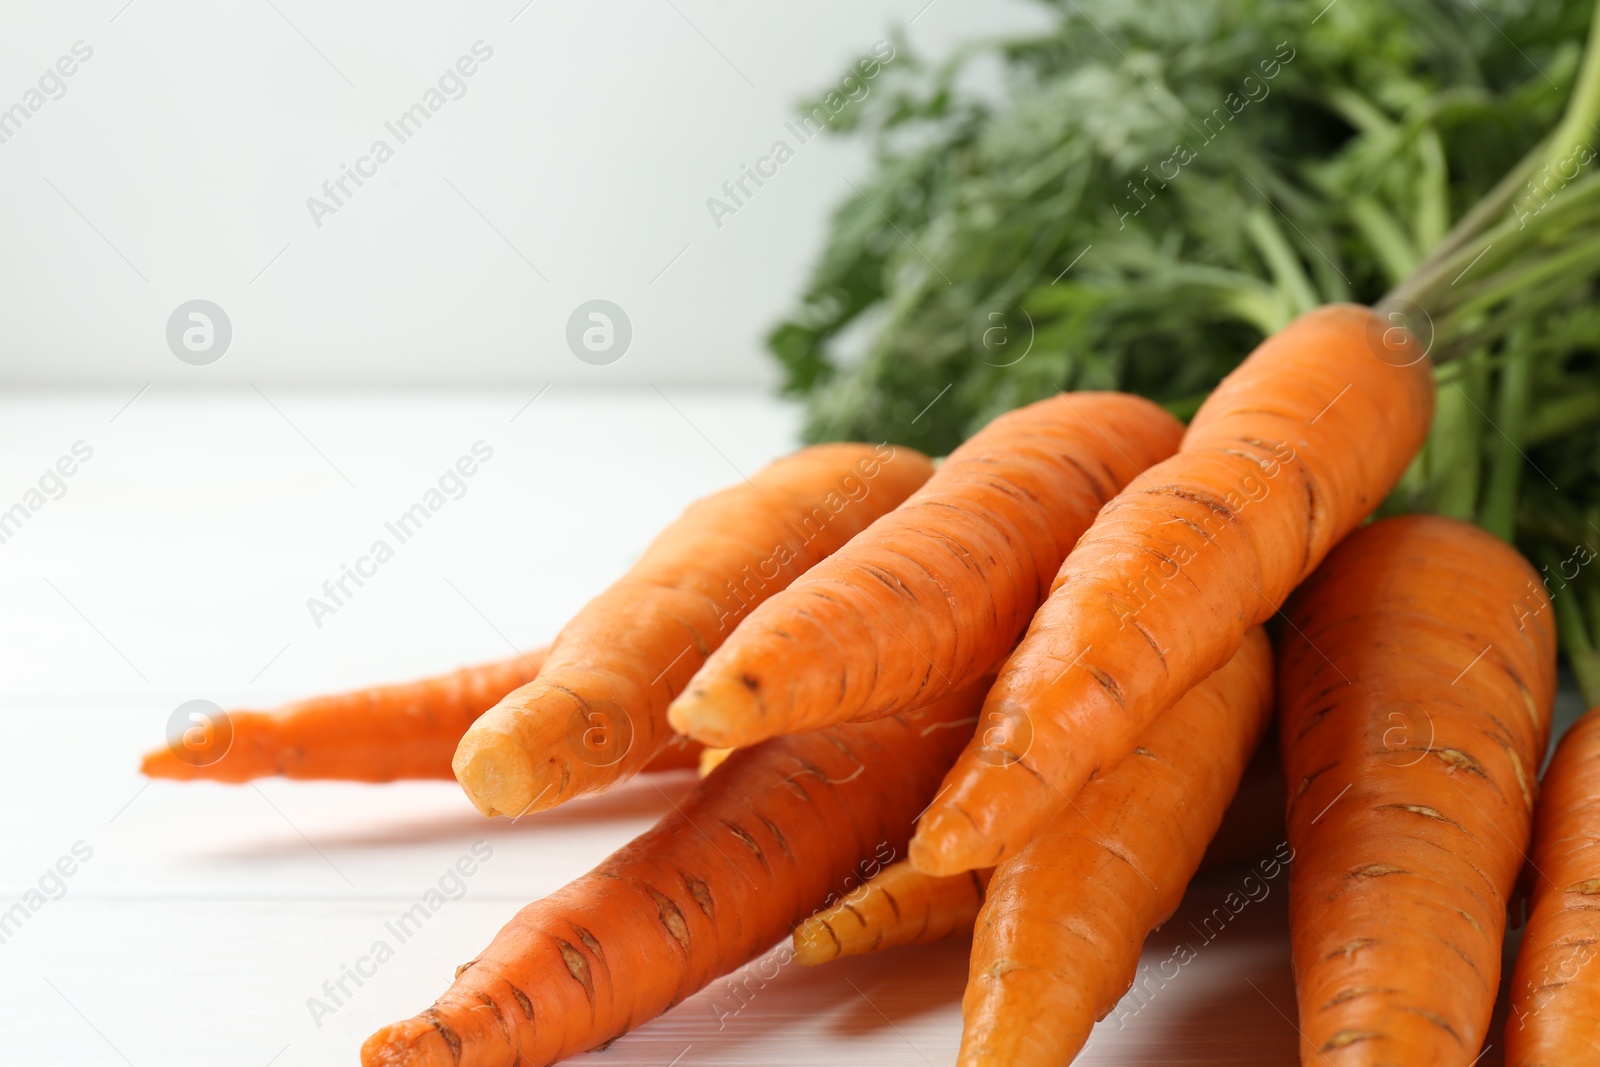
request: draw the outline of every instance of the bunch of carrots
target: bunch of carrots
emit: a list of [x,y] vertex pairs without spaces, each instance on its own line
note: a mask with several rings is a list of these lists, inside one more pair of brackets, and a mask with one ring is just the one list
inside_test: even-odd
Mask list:
[[[1471,1065],[1481,1053],[1500,984],[1501,947],[1523,878],[1528,922],[1511,981],[1508,1064],[1547,1067],[1600,1062],[1600,708],[1569,732],[1544,774],[1556,688],[1557,610],[1543,577],[1505,541],[1465,521],[1420,514],[1372,520],[1428,437],[1435,406],[1436,360],[1393,309],[1340,304],[1310,310],[1256,348],[1184,425],[1148,400],[1115,393],[1065,393],[1000,416],[938,463],[903,446],[834,443],[807,448],[692,506],[538,652],[415,683],[243,714],[145,757],[148,775],[242,781],[261,775],[377,781],[453,775],[484,815],[523,817],[653,770],[701,763],[708,773],[669,817],[569,886],[522,909],[423,1013],[375,1032],[360,1050],[365,1067],[497,1067],[550,1063],[609,1042],[788,937],[804,964],[957,935],[973,938],[958,1062],[966,1066],[1069,1063],[1132,983],[1144,939],[1171,914],[1206,857],[1237,857],[1286,839],[1302,1063]],[[1402,293],[1460,351],[1494,304],[1494,292],[1445,284],[1460,260],[1511,270],[1498,245],[1513,241],[1493,207],[1468,213]],[[1245,781],[1266,737],[1265,770],[1282,769],[1281,822],[1226,818]],[[1596,193],[1581,181],[1558,196],[1570,219],[1587,219]],[[1591,48],[1579,97],[1600,99],[1600,49]]]

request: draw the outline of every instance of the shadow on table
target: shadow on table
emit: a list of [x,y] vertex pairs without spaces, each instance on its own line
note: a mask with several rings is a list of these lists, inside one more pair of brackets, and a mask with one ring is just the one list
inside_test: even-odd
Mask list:
[[[741,1064],[781,1046],[785,1063],[837,1067],[841,1047],[855,1049],[859,1062],[923,1065],[953,1062],[961,1038],[960,1001],[966,979],[970,942],[965,939],[838,960],[815,968],[759,961],[716,981],[667,1014],[619,1040],[604,1053],[606,1067],[662,1067],[680,1057],[683,1065]],[[1282,1067],[1299,1062],[1295,999],[1289,955],[1286,876],[1251,883],[1256,898],[1241,906],[1248,867],[1215,872],[1194,885],[1177,911],[1145,944],[1139,983],[1097,1027],[1075,1065],[1082,1067]],[[1501,1067],[1504,999],[1478,1067]],[[1155,970],[1185,945],[1193,956],[1177,969]],[[1158,981],[1150,972],[1172,976]]]
[[[1096,1028],[1086,1064],[1162,1064],[1174,1067],[1277,1067],[1298,1062],[1298,1039],[1294,1021],[1296,1007],[1289,953],[1286,873],[1271,882],[1254,876],[1247,893],[1244,880],[1254,874],[1248,866],[1219,871],[1194,883],[1176,913],[1146,942],[1136,986]],[[1162,985],[1162,975],[1173,975]]]
[[[953,1062],[959,1035],[959,1001],[966,978],[968,942],[962,940],[843,959],[816,967],[804,967],[787,959],[782,947],[714,982],[669,1012],[621,1038],[592,1060],[599,1067],[664,1067],[682,1058],[682,1065],[743,1065],[751,1062],[838,1066],[841,1048],[855,1049],[854,1062],[922,1065]],[[771,1059],[775,1046],[784,1049],[781,1061]]]
[[[419,816],[411,815],[350,829],[314,832],[311,836],[319,849],[372,849],[481,838],[493,840],[553,829],[589,827],[616,821],[660,818],[673,810],[698,781],[693,771],[673,771],[637,777],[597,796],[581,798],[548,811],[533,813],[516,820],[482,817],[463,796],[456,811]],[[245,844],[213,853],[217,857],[237,858],[291,855],[308,851],[306,840],[295,833],[274,840]]]
[[[690,1050],[683,1063],[734,1064],[781,1043],[787,1063],[835,1064],[839,1047],[858,1047],[870,1062],[920,1064],[953,1062],[960,1038],[960,1002],[967,976],[970,942],[964,939],[838,960],[815,968],[773,963],[775,956],[719,979],[669,1013],[619,1040],[603,1054],[611,1067],[661,1066]],[[1148,941],[1142,965],[1152,966],[1169,957],[1182,941],[1196,945],[1195,958],[1160,988],[1146,980],[1144,1000],[1127,999],[1100,1024],[1078,1063],[1086,1067],[1161,1065],[1165,1067],[1279,1067],[1296,1062],[1297,1051],[1283,884],[1231,916],[1223,928],[1212,912],[1247,871],[1227,871],[1196,886],[1170,921]]]
[[898,1030],[922,1017],[950,1010],[958,1012],[967,977],[971,940],[963,938],[935,944],[910,947],[843,959],[822,966],[819,971],[833,971],[835,981],[844,987],[843,1006],[829,1028],[842,1036],[859,1036],[889,1027]]

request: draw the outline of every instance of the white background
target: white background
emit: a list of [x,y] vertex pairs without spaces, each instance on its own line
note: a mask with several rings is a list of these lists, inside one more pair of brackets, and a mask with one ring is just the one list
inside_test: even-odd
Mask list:
[[[1042,7],[1013,0],[831,0],[802,4],[680,0],[308,3],[304,0],[99,0],[93,3],[8,0],[0,9],[0,110],[12,106],[79,40],[94,54],[0,151],[0,383],[465,383],[513,382],[763,384],[776,380],[761,339],[799,292],[831,212],[868,165],[860,147],[818,138],[803,146],[783,129],[799,102],[836,84],[848,65],[901,25],[919,53],[942,57],[955,42],[1042,24]],[[634,322],[634,345],[620,363],[598,370],[577,362],[565,348],[565,323],[576,305],[597,297],[617,302]],[[220,304],[234,323],[234,345],[221,361],[203,369],[180,364],[165,347],[165,321],[179,304],[198,297]],[[383,130],[480,39],[495,53],[414,138],[402,145]],[[782,137],[796,155],[719,230],[705,202]],[[305,202],[383,136],[397,151],[319,230]]]

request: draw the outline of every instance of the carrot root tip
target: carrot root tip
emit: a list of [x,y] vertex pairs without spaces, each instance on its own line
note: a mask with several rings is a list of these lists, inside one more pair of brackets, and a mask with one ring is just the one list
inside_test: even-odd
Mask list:
[[759,715],[754,699],[748,691],[740,692],[726,686],[718,686],[711,691],[698,687],[689,690],[670,705],[667,716],[669,724],[678,732],[712,748],[730,748],[764,739],[759,733]]
[[486,816],[505,815],[511,817],[552,806],[559,800],[547,786],[542,790],[535,788],[536,773],[532,758],[514,738],[497,730],[474,728],[464,736],[452,762],[452,768],[458,781],[475,806]]
[[422,1020],[413,1019],[381,1028],[363,1043],[360,1052],[362,1067],[454,1067],[455,1060],[449,1045],[437,1029]]
[[955,820],[940,817],[941,813],[930,811],[909,844],[908,859],[915,870],[923,874],[936,877],[947,877],[994,864],[971,858],[978,852],[995,852],[993,843],[969,839],[978,832],[969,825],[965,833]]

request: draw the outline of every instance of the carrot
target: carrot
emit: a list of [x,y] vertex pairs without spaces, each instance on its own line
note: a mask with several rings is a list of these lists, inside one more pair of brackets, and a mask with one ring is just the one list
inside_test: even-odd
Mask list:
[[1178,420],[1147,400],[1121,393],[1062,394],[1001,415],[950,454],[931,479],[906,502],[754,611],[709,659],[668,711],[673,728],[712,746],[746,745],[774,735],[892,714],[936,699],[990,672],[1014,645],[1047,592],[1052,575],[1103,504],[1145,467],[1172,454],[1183,432]]
[[1529,839],[1537,769],[1547,740],[1556,680],[1553,614],[1538,575],[1510,546],[1474,526],[1439,517],[1415,516],[1379,522],[1349,537],[1289,602],[1279,660],[1282,749],[1289,794],[1288,835],[1294,858],[1288,899],[1303,1063],[1308,1065],[1429,1064],[1467,1066],[1479,1057],[1497,991],[1507,907]]
[[668,739],[667,705],[748,612],[909,496],[932,473],[932,463],[918,452],[881,445],[838,444],[810,447],[774,463],[744,482],[697,502],[655,539],[626,574],[587,605],[559,632],[539,678],[507,696],[466,731],[454,759],[455,774],[474,804],[487,815],[519,815],[602,789],[641,770]]
[[707,776],[725,761],[734,750],[733,748],[701,748],[698,763],[698,774],[703,778]]
[[227,711],[223,720],[197,724],[182,737],[144,755],[141,770],[151,778],[204,779],[238,783],[265,776],[381,782],[418,778],[450,778],[450,759],[463,733],[477,717],[508,693],[536,677],[547,651],[540,650],[404,684],[379,686],[291,703],[271,712]]
[[894,858],[904,848],[913,820],[969,734],[983,691],[981,683],[925,708],[887,719],[780,738],[737,751],[655,827],[566,888],[523,909],[478,957],[458,970],[455,982],[425,1013],[377,1031],[362,1047],[363,1067],[538,1067],[604,1043],[659,1014],[711,981],[773,945],[834,892],[847,892],[863,871]]
[[[887,867],[859,889],[803,922],[792,937],[796,961],[811,967],[844,956],[862,954],[904,945],[923,944],[972,934],[994,870],[982,869],[949,876],[924,875],[906,860]],[[1284,841],[1282,784],[1276,743],[1270,737],[1259,744],[1199,864],[1197,874],[1264,857]],[[1138,761],[1124,765],[1105,780],[1086,787],[1086,793],[1138,771]]]
[[981,728],[917,830],[909,858],[933,875],[993,865],[1027,841],[1031,832],[1097,774],[1108,772],[1130,753],[1156,716],[1229,659],[1250,627],[1267,620],[1334,544],[1376,507],[1404,470],[1429,426],[1434,389],[1428,361],[1410,334],[1382,332],[1389,324],[1365,308],[1341,304],[1309,312],[1257,348],[1209,397],[1190,426],[1177,455],[1147,470],[1106,506],[1060,569],[1051,592],[987,698]]
[[[542,648],[509,659],[482,664],[409,683],[380,686],[291,703],[273,711],[227,711],[222,720],[203,723],[142,758],[141,771],[149,777],[239,783],[262,777],[382,782],[409,779],[452,779],[451,760],[461,737],[472,722],[507,693],[534,678],[548,651]],[[653,772],[698,766],[701,747],[685,738],[675,738],[645,769]]]
[[908,861],[892,864],[836,904],[807,918],[793,933],[795,961],[811,967],[844,956],[863,954],[894,947],[931,943],[971,933],[993,873],[992,869],[965,872],[952,876],[931,876],[916,870]]
[[1272,712],[1272,649],[1263,631],[1252,629],[1231,661],[1188,693],[1144,735],[1136,752],[1115,771],[1083,790],[1072,806],[1048,821],[1036,838],[997,868],[977,921],[963,1008],[964,1031],[957,1061],[962,1067],[1055,1067],[1069,1062],[1082,1048],[1095,1021],[1110,1010],[1133,983],[1144,938],[1176,909]]
[[1599,707],[1588,712],[1563,738],[1544,777],[1535,819],[1531,865],[1534,882],[1530,913],[1511,982],[1511,1008],[1506,1027],[1507,1067],[1555,1067],[1596,1062],[1596,1035],[1600,1035],[1600,886],[1600,724]]

